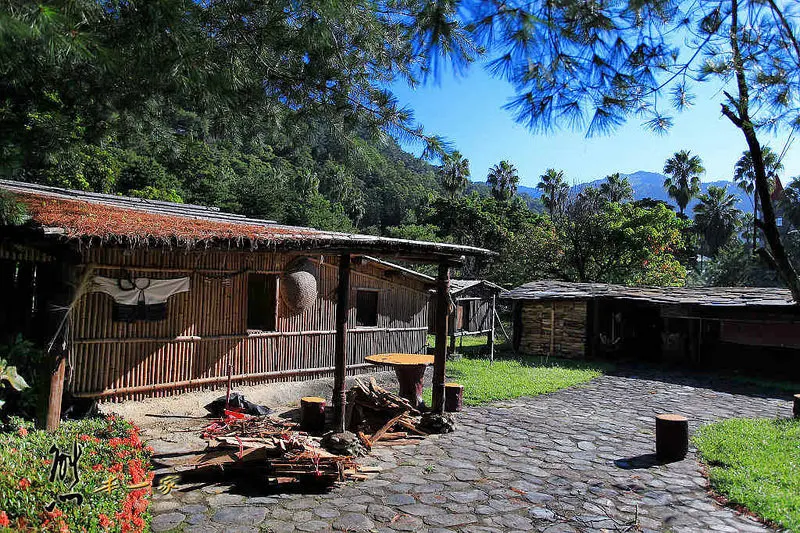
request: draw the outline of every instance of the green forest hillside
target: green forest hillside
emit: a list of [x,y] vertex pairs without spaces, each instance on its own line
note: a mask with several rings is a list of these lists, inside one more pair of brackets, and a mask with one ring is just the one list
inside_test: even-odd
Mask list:
[[[54,1],[39,4],[13,0],[0,9],[0,177],[143,198],[202,204],[282,223],[487,247],[500,253],[495,262],[468,262],[457,275],[484,277],[508,287],[541,278],[633,284],[682,285],[695,267],[698,254],[728,259],[704,266],[695,278],[710,283],[747,283],[765,278],[746,243],[747,225],[722,192],[700,201],[706,214],[701,228],[662,202],[645,199],[634,202],[630,183],[614,174],[595,187],[570,190],[562,171],[542,168],[537,198],[518,192],[520,177],[511,161],[499,161],[486,176],[470,176],[469,160],[437,136],[426,131],[386,88],[402,81],[412,86],[427,80],[442,63],[458,71],[474,60],[482,49],[475,34],[457,17],[457,3],[346,0],[194,2],[190,0],[139,2]],[[674,175],[673,194],[690,200],[698,194],[686,176]],[[397,142],[420,149],[421,159],[405,152]],[[786,220],[800,221],[800,208],[785,211]],[[800,182],[786,187],[789,192],[800,190]]]

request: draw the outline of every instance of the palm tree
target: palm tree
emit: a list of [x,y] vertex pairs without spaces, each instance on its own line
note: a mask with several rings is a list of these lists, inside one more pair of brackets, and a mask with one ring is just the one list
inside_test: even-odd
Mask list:
[[[752,156],[749,150],[744,152],[741,157],[737,162],[734,169],[734,181],[740,189],[746,192],[748,196],[754,193],[755,169],[754,171]],[[777,154],[768,146],[762,146],[762,155],[767,175],[770,182],[770,189],[774,188],[774,181],[780,171],[783,170],[783,166]]]
[[542,190],[543,194],[542,199],[543,203],[550,213],[551,217],[560,212],[568,196],[569,187],[564,180],[564,173],[551,168],[546,170],[545,174],[540,176],[540,181],[537,185],[537,189]]
[[680,215],[684,215],[686,207],[691,200],[700,193],[700,180],[699,175],[705,172],[701,159],[696,155],[692,156],[690,151],[682,150],[666,161],[663,172],[668,175],[664,182],[664,186],[669,196],[675,200],[678,205]]
[[[740,189],[746,193],[753,207],[753,221],[757,220],[760,204],[755,189],[755,172],[752,155],[749,150],[743,152],[742,156],[737,162],[734,169],[734,181]],[[783,170],[783,166],[777,154],[768,146],[762,146],[762,156],[769,186],[770,192],[774,189],[776,180],[779,171]],[[754,242],[757,238],[757,231],[754,225],[752,229]]]
[[468,179],[470,175],[469,160],[464,158],[460,152],[454,151],[451,155],[447,156],[439,168],[439,173],[442,187],[446,193],[450,198],[454,198],[459,194],[465,190],[468,184]]
[[519,177],[516,168],[505,159],[498,164],[492,167],[489,172],[487,178],[487,182],[491,187],[493,196],[497,199],[502,201],[506,201],[510,199],[516,194],[519,181]]
[[599,190],[604,199],[609,202],[620,203],[627,201],[632,200],[634,191],[627,177],[621,177],[619,173],[615,173],[606,177],[606,182],[601,184]]
[[786,187],[782,196],[779,201],[784,217],[793,228],[800,228],[800,177],[795,177]]
[[694,221],[704,238],[707,249],[710,256],[715,256],[717,252],[730,238],[734,233],[739,223],[742,212],[736,208],[737,196],[728,193],[727,187],[709,186],[707,193],[699,196],[699,203],[694,209]]

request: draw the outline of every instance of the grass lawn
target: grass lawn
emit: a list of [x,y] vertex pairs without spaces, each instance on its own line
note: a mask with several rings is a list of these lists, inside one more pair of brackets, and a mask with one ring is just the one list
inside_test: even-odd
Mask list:
[[[469,347],[486,346],[487,342],[487,335],[478,335],[474,336],[456,337],[456,350],[462,346],[466,348]],[[505,339],[501,335],[495,337],[495,345],[496,349],[502,345]],[[428,345],[431,347],[435,347],[435,335],[428,334]],[[450,337],[448,337],[448,345],[449,341]]]
[[[610,365],[551,358],[547,363],[544,357],[521,357],[516,359],[495,359],[494,364],[483,358],[465,358],[447,363],[447,379],[464,385],[464,404],[469,405],[477,405],[492,401],[516,398],[522,396],[532,396],[552,392],[581,383],[586,382],[601,375]],[[431,391],[427,388],[424,392],[424,398],[427,405],[431,405]]]
[[792,531],[800,531],[800,420],[731,419],[701,427],[693,439],[701,455],[701,459],[709,466],[709,475],[712,488],[735,504],[741,505],[761,517],[776,523]]

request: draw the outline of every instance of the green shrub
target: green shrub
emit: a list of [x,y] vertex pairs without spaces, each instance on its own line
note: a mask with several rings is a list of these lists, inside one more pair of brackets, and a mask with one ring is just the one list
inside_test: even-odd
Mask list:
[[[133,532],[147,530],[149,521],[148,506],[153,476],[149,464],[150,449],[142,446],[136,427],[126,421],[110,417],[63,422],[55,433],[33,430],[32,425],[18,418],[12,419],[0,434],[0,531],[110,531]],[[78,494],[82,501],[69,497]]]
[[30,218],[26,206],[20,202],[11,194],[4,192],[0,192],[0,226],[8,225],[13,226],[18,226],[27,222]]
[[[49,383],[43,377],[44,352],[19,334],[14,341],[8,344],[0,345],[0,412],[4,416],[15,415],[30,419],[35,418],[38,400],[45,393]],[[11,386],[3,387],[3,371],[12,373],[5,379]],[[9,381],[8,377],[14,378]]]

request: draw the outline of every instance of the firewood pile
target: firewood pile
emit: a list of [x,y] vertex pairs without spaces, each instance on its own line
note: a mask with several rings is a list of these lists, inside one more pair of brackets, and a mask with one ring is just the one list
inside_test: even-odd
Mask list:
[[421,412],[410,404],[408,400],[382,388],[372,378],[367,384],[357,378],[354,385],[347,394],[347,427],[358,435],[365,448],[370,449],[379,442],[383,445],[394,445],[409,444],[425,437],[428,433],[420,429]]
[[298,430],[298,425],[288,420],[273,416],[257,417],[227,412],[225,418],[216,420],[203,429],[202,436],[208,443],[208,449],[201,457],[183,465],[183,469],[204,469],[213,468],[234,470],[261,471],[267,479],[275,483],[311,483],[327,485],[353,479],[366,479],[373,471],[359,466],[351,456],[338,455],[330,453],[320,446],[320,439]]

